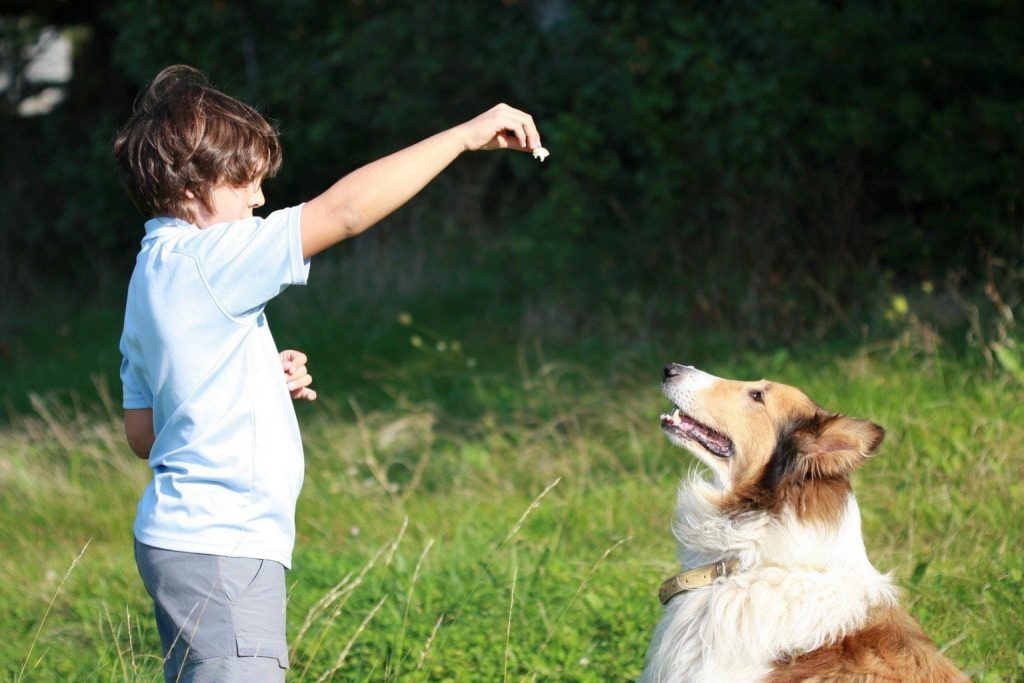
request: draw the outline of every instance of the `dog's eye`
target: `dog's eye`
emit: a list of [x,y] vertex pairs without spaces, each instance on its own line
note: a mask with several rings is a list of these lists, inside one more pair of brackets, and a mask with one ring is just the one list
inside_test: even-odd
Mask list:
[[764,403],[764,393],[760,390],[751,390],[749,393],[750,398],[754,401],[758,403]]

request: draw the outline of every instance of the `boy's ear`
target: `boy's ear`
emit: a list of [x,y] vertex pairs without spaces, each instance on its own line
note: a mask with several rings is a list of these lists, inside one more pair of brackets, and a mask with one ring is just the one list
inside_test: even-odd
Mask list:
[[802,467],[808,475],[817,478],[840,476],[848,474],[876,452],[884,438],[885,430],[875,423],[842,415],[831,415],[824,419],[813,432],[801,434],[799,448]]
[[186,188],[184,191],[184,194],[187,199],[192,200],[196,199],[196,195],[190,189]]

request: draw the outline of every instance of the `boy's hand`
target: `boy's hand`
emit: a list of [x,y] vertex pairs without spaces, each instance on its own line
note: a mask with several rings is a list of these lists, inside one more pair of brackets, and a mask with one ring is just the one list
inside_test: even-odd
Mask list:
[[306,367],[307,357],[304,353],[294,350],[286,350],[279,353],[288,389],[292,398],[296,400],[314,401],[317,397],[317,392],[309,387],[313,380]]
[[465,148],[469,151],[481,150],[510,149],[521,151],[529,151],[541,147],[541,139],[532,117],[528,114],[504,104],[499,104],[486,112],[459,126],[465,141]]

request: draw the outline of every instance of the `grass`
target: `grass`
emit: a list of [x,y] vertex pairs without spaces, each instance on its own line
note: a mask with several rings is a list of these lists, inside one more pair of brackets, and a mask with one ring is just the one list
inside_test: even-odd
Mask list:
[[[274,329],[279,340],[309,351],[322,399],[300,409],[307,461],[293,570],[288,574],[291,680],[528,680],[603,681],[636,679],[660,608],[653,591],[676,566],[669,528],[676,483],[692,463],[664,441],[656,421],[665,404],[658,391],[658,371],[664,360],[691,360],[719,375],[767,377],[799,385],[824,406],[876,420],[889,430],[882,452],[855,476],[870,558],[904,588],[905,603],[939,645],[977,681],[1024,680],[1024,629],[1019,618],[1024,560],[1018,537],[1024,515],[1024,389],[1016,380],[954,350],[927,351],[914,342],[831,348],[816,353],[719,351],[679,341],[530,343],[518,345],[449,325],[444,333],[398,314],[399,307],[370,316],[306,329],[297,314]],[[160,680],[159,644],[148,600],[131,560],[130,523],[149,470],[124,445],[114,393],[116,358],[107,348],[116,315],[100,311],[74,319],[51,340],[39,334],[31,357],[48,359],[41,385],[21,362],[12,367],[5,399],[12,408],[0,431],[0,624],[0,679],[29,680]]]

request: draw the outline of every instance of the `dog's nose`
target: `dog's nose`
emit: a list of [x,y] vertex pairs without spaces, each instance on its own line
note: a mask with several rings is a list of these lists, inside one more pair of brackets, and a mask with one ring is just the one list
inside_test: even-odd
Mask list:
[[663,369],[663,381],[683,373],[686,367],[676,363],[667,363]]

